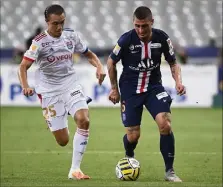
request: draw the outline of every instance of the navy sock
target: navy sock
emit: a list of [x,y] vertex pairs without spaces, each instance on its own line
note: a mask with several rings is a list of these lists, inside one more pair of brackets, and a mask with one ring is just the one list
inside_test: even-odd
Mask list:
[[166,135],[160,135],[160,150],[162,154],[165,164],[166,170],[165,168],[166,172],[170,169],[173,169],[173,165],[175,152],[175,142],[173,133],[171,132],[170,134]]
[[134,149],[135,149],[138,142],[139,141],[135,142],[132,142],[134,143],[129,142],[127,138],[127,134],[125,134],[123,138],[124,147],[126,152],[126,156],[130,157],[134,157]]

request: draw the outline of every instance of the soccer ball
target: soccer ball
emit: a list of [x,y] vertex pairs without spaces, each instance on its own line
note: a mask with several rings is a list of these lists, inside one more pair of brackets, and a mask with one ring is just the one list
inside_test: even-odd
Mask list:
[[133,181],[137,180],[140,174],[140,165],[139,161],[138,161],[134,158],[125,158],[127,157],[120,159],[116,167],[116,175],[118,179],[126,181]]

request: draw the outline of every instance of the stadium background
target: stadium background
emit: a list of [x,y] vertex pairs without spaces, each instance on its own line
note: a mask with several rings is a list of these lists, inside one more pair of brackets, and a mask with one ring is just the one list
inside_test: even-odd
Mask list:
[[[176,133],[177,151],[176,168],[185,183],[178,186],[222,186],[222,91],[223,87],[222,70],[222,1],[217,0],[189,1],[153,1],[147,0],[141,1],[24,1],[2,0],[1,5],[1,34],[0,47],[1,70],[0,81],[1,103],[1,186],[8,186],[137,186],[165,186],[166,184],[162,182],[163,172],[161,156],[157,157],[159,151],[158,146],[159,139],[156,127],[150,116],[145,111],[143,117],[143,132],[140,143],[137,149],[137,157],[142,165],[142,173],[138,183],[121,183],[115,179],[114,170],[116,162],[124,155],[121,141],[124,132],[121,123],[119,109],[111,104],[107,98],[110,87],[108,77],[100,88],[97,84],[94,68],[87,64],[86,58],[74,53],[74,59],[79,77],[84,87],[85,93],[94,99],[90,105],[91,123],[91,138],[85,158],[83,168],[89,172],[93,179],[89,182],[75,183],[66,180],[67,171],[69,167],[71,155],[71,142],[68,147],[62,149],[57,146],[45,125],[41,113],[40,105],[36,95],[28,98],[22,95],[17,75],[17,70],[28,40],[35,35],[36,30],[40,27],[44,30],[46,26],[43,14],[46,7],[52,3],[57,3],[63,6],[67,14],[65,26],[78,31],[91,50],[95,52],[104,64],[110,52],[121,34],[132,28],[132,14],[137,6],[145,5],[151,8],[155,21],[154,27],[164,30],[170,37],[174,45],[178,61],[182,67],[183,81],[187,88],[187,95],[180,97],[176,95],[174,85],[168,65],[163,60],[162,69],[164,85],[173,99],[173,127]],[[35,65],[28,73],[29,83],[33,86]],[[71,135],[75,130],[71,118],[69,120]],[[119,73],[122,68],[118,66]]]

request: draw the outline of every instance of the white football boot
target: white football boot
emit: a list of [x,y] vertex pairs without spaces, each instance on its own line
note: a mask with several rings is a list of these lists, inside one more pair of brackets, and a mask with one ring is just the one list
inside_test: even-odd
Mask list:
[[175,173],[173,169],[168,170],[165,174],[165,177],[163,178],[167,181],[174,182],[182,182],[182,181]]

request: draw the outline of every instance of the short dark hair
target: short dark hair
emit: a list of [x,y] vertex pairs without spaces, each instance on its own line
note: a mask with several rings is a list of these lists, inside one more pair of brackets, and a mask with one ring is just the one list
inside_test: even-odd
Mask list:
[[135,9],[133,16],[133,20],[136,16],[137,19],[143,20],[141,19],[146,19],[147,18],[152,19],[152,13],[150,9],[148,7],[144,6],[139,6],[141,7],[136,8],[136,11]]
[[64,8],[61,6],[57,4],[53,4],[49,6],[45,9],[44,14],[46,22],[47,20],[48,22],[49,15],[52,14],[61,15],[63,12],[65,14]]

